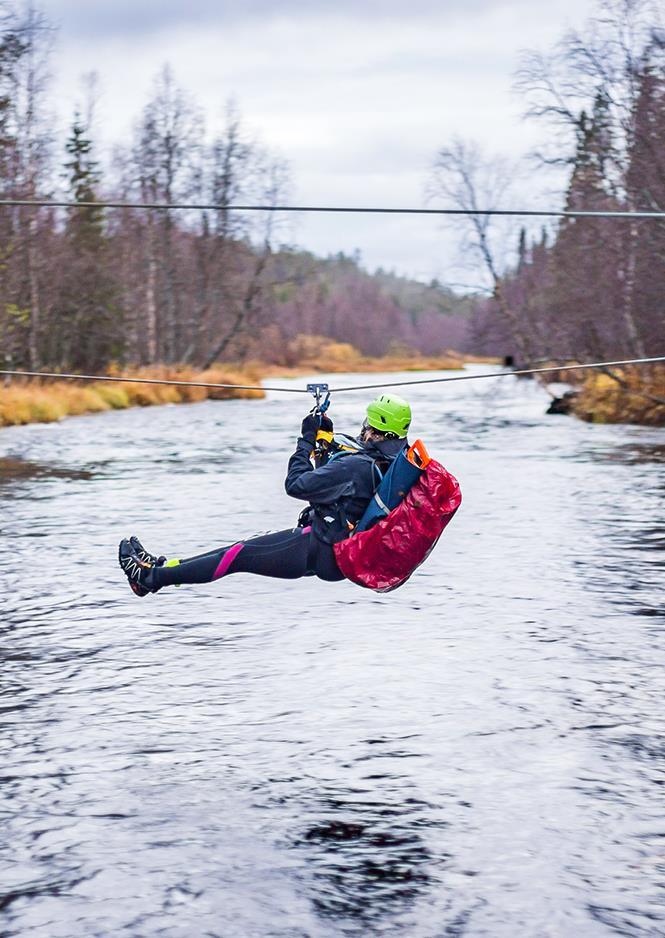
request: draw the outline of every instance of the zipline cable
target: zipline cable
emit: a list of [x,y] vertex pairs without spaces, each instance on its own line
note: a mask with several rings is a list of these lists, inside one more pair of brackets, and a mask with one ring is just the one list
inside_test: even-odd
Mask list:
[[627,360],[611,361],[569,365],[565,364],[556,366],[527,369],[519,369],[481,374],[474,374],[439,378],[421,379],[350,386],[330,389],[330,393],[339,393],[343,391],[351,391],[375,389],[385,387],[394,387],[411,385],[439,383],[501,377],[512,375],[525,375],[585,369],[664,362],[665,356]]
[[168,385],[172,386],[195,387],[213,389],[227,389],[288,392],[295,393],[309,393],[305,388],[272,387],[259,385],[251,385],[229,384],[186,381],[174,379],[155,379],[147,378],[91,375],[5,370],[0,370],[0,375],[25,377],[76,380],[131,383],[136,384]]
[[[347,386],[329,389],[331,394],[353,391],[379,389],[385,387],[393,387],[442,383],[521,375],[540,374],[576,370],[665,362],[665,355],[653,357],[625,360],[608,361],[579,364],[564,364],[538,368],[510,370],[477,374],[456,375],[439,378],[430,378]],[[251,390],[292,393],[312,393],[309,388],[281,387],[258,385],[227,384],[164,379],[94,375],[65,374],[19,370],[0,370],[0,376],[41,378],[146,384],[221,389]],[[323,387],[323,385],[313,385],[313,387]]]
[[221,211],[278,213],[282,212],[305,213],[373,214],[419,215],[424,216],[467,216],[474,215],[497,216],[584,218],[665,219],[665,211],[577,210],[499,209],[419,208],[344,206],[309,206],[250,204],[226,205],[211,203],[168,203],[108,201],[85,201],[14,199],[0,199],[0,207],[65,208],[72,209],[108,208],[123,209]]

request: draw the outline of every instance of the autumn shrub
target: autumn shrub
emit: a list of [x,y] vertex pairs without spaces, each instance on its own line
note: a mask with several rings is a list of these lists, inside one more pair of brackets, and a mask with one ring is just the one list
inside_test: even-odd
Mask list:
[[47,383],[26,382],[0,387],[0,427],[5,426],[57,421],[66,416],[100,412],[112,409],[122,409],[132,406],[151,406],[170,403],[195,402],[211,398],[217,400],[236,398],[256,399],[265,397],[265,392],[260,389],[190,387],[164,384],[145,384],[132,381],[134,377],[221,384],[260,385],[262,377],[256,367],[246,368],[242,366],[218,366],[201,373],[189,367],[169,366],[135,369],[130,374],[121,372],[115,365],[108,370],[113,376],[122,377],[127,374],[128,381],[105,383],[82,384],[58,380]]
[[[129,381],[120,385],[127,395],[129,402],[129,406],[152,406],[170,403],[180,403],[181,397],[178,388],[168,385],[158,385],[135,383]],[[149,377],[142,373],[136,377]]]
[[88,413],[96,413],[108,410],[110,406],[97,392],[93,387],[82,385],[67,384],[63,382],[49,387],[49,392],[54,400],[58,402],[63,408],[65,412],[60,416],[76,416]]
[[[261,373],[254,367],[244,367],[240,369],[235,369],[218,366],[207,370],[199,375],[199,380],[217,384],[230,384],[259,386],[261,382]],[[232,388],[210,388],[207,393],[208,398],[215,400],[238,399],[260,399],[265,397],[265,392],[261,390]]]
[[129,397],[126,390],[120,384],[110,384],[98,383],[91,386],[99,397],[106,402],[111,409],[124,409],[130,406]]
[[379,358],[361,359],[359,370],[371,372],[422,371],[455,370],[464,369],[464,358],[449,355],[439,356],[424,356],[416,352],[415,356],[409,355],[403,357],[394,355],[388,355]]
[[30,415],[30,422],[47,423],[59,421],[67,412],[66,404],[56,395],[52,395],[46,390],[34,390],[28,399],[28,403]]
[[12,387],[0,389],[0,426],[12,426],[26,424],[32,421],[32,412],[29,395],[26,394],[23,388],[15,388]]
[[573,404],[573,412],[582,419],[597,423],[632,423],[655,426],[665,425],[665,368],[661,364],[652,366],[615,368],[610,373],[592,372],[587,375]]
[[38,385],[13,386],[0,389],[0,426],[22,425],[37,422],[49,423],[59,420],[66,412],[64,407],[57,398]]
[[[148,387],[154,389],[154,393],[162,403],[172,403],[183,402],[192,403],[201,401],[206,399],[208,395],[205,388],[170,385],[153,385]],[[135,375],[138,377],[155,378],[166,380],[188,382],[196,382],[201,380],[200,373],[189,367],[181,366],[158,366],[142,370]]]
[[[350,372],[412,371],[460,369],[464,367],[464,359],[457,353],[447,353],[436,356],[425,356],[403,342],[392,342],[386,356],[374,357],[363,356],[352,344],[335,341],[324,336],[301,334],[286,344],[285,358],[289,368],[310,371],[318,371],[331,373]],[[280,368],[272,368],[267,370],[279,373]]]

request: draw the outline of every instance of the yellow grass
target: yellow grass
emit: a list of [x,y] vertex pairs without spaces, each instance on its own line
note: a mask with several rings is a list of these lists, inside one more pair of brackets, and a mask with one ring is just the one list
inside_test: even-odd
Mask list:
[[593,372],[586,377],[573,406],[573,412],[582,419],[598,423],[631,423],[655,426],[665,425],[665,367],[661,364],[610,369],[624,383],[625,387],[609,375],[601,372]]
[[264,376],[279,377],[292,377],[311,372],[337,373],[346,372],[386,372],[460,369],[464,367],[464,356],[453,351],[440,356],[424,356],[407,346],[396,343],[387,355],[380,357],[364,357],[352,344],[337,342],[323,336],[311,335],[299,335],[288,343],[284,351],[285,365],[257,363]]
[[298,336],[284,349],[285,366],[268,365],[258,362],[236,365],[219,364],[203,372],[184,366],[157,366],[127,370],[111,365],[105,372],[111,376],[128,379],[112,383],[57,380],[40,382],[19,380],[7,386],[0,385],[0,427],[41,422],[55,422],[65,417],[142,406],[201,401],[206,399],[223,400],[238,398],[257,399],[265,397],[265,391],[233,388],[205,388],[136,383],[132,378],[146,378],[234,385],[260,385],[262,377],[291,376],[314,372],[380,372],[459,369],[464,367],[464,358],[456,353],[432,357],[424,356],[404,346],[394,346],[389,355],[377,358],[364,357],[351,344],[338,342],[319,336]]
[[208,398],[219,400],[235,398],[262,398],[266,394],[261,390],[213,389],[132,383],[131,378],[154,378],[222,384],[260,384],[260,374],[253,368],[217,366],[204,372],[197,371],[191,368],[159,366],[132,370],[131,374],[111,367],[108,373],[120,377],[127,376],[128,381],[108,383],[98,382],[90,384],[74,381],[20,381],[7,386],[0,386],[0,427],[36,423],[47,423],[57,421],[67,416],[80,415],[130,407],[199,401]]

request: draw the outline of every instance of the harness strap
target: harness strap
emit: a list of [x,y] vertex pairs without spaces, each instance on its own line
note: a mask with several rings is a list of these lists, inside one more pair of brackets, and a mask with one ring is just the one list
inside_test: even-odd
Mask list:
[[[366,461],[370,461],[372,466],[372,482],[374,490],[374,497],[377,497],[376,490],[383,479],[384,475],[379,466],[376,459],[365,452],[361,450],[341,449],[328,456],[327,464],[338,458],[353,456],[359,457]],[[316,514],[325,521],[325,515],[331,511],[336,514],[343,528],[350,534],[354,531],[355,524],[350,521],[342,505],[339,502],[327,506],[325,511],[317,507],[313,507]],[[387,515],[388,510],[382,505]],[[376,482],[375,474],[379,476]]]
[[386,516],[390,513],[390,509],[388,508],[380,497],[377,491],[374,495],[374,500],[381,510]]

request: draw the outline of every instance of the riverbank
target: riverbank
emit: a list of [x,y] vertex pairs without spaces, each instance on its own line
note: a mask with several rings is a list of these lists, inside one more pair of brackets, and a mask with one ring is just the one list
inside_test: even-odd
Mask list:
[[109,383],[101,382],[84,383],[70,380],[18,381],[0,388],[0,427],[39,423],[52,423],[67,417],[113,410],[121,410],[136,406],[149,406],[172,403],[186,403],[210,399],[218,400],[262,398],[266,395],[262,390],[222,389],[133,383],[132,378],[143,378],[206,382],[224,384],[260,384],[262,375],[253,367],[220,366],[203,371],[185,368],[158,366],[125,372],[112,368],[107,372],[114,377],[127,377],[126,381]]
[[195,402],[207,399],[262,399],[266,393],[261,390],[209,388],[134,383],[133,378],[161,379],[222,384],[259,385],[264,378],[295,377],[317,371],[340,373],[348,371],[377,372],[415,371],[460,369],[464,367],[464,358],[451,355],[429,357],[405,353],[376,358],[363,357],[352,346],[341,343],[329,343],[324,346],[314,342],[309,349],[303,349],[302,359],[295,366],[281,366],[257,361],[241,365],[220,365],[204,371],[183,367],[159,366],[129,370],[109,369],[107,373],[115,378],[122,377],[128,380],[113,383],[97,382],[86,383],[70,380],[18,380],[0,388],[0,427],[56,422],[66,417],[141,406]]
[[253,363],[265,377],[296,377],[314,372],[325,373],[363,372],[370,373],[404,371],[447,370],[463,368],[466,362],[478,361],[474,358],[449,349],[435,355],[424,355],[402,343],[392,343],[386,355],[373,357],[364,355],[350,343],[335,341],[325,336],[314,334],[300,334],[277,349],[270,362],[260,360]]
[[596,423],[627,423],[648,426],[665,426],[665,368],[661,365],[612,368],[608,373],[596,372],[588,374],[584,381],[577,388],[578,392],[572,400],[571,413],[584,421]]

